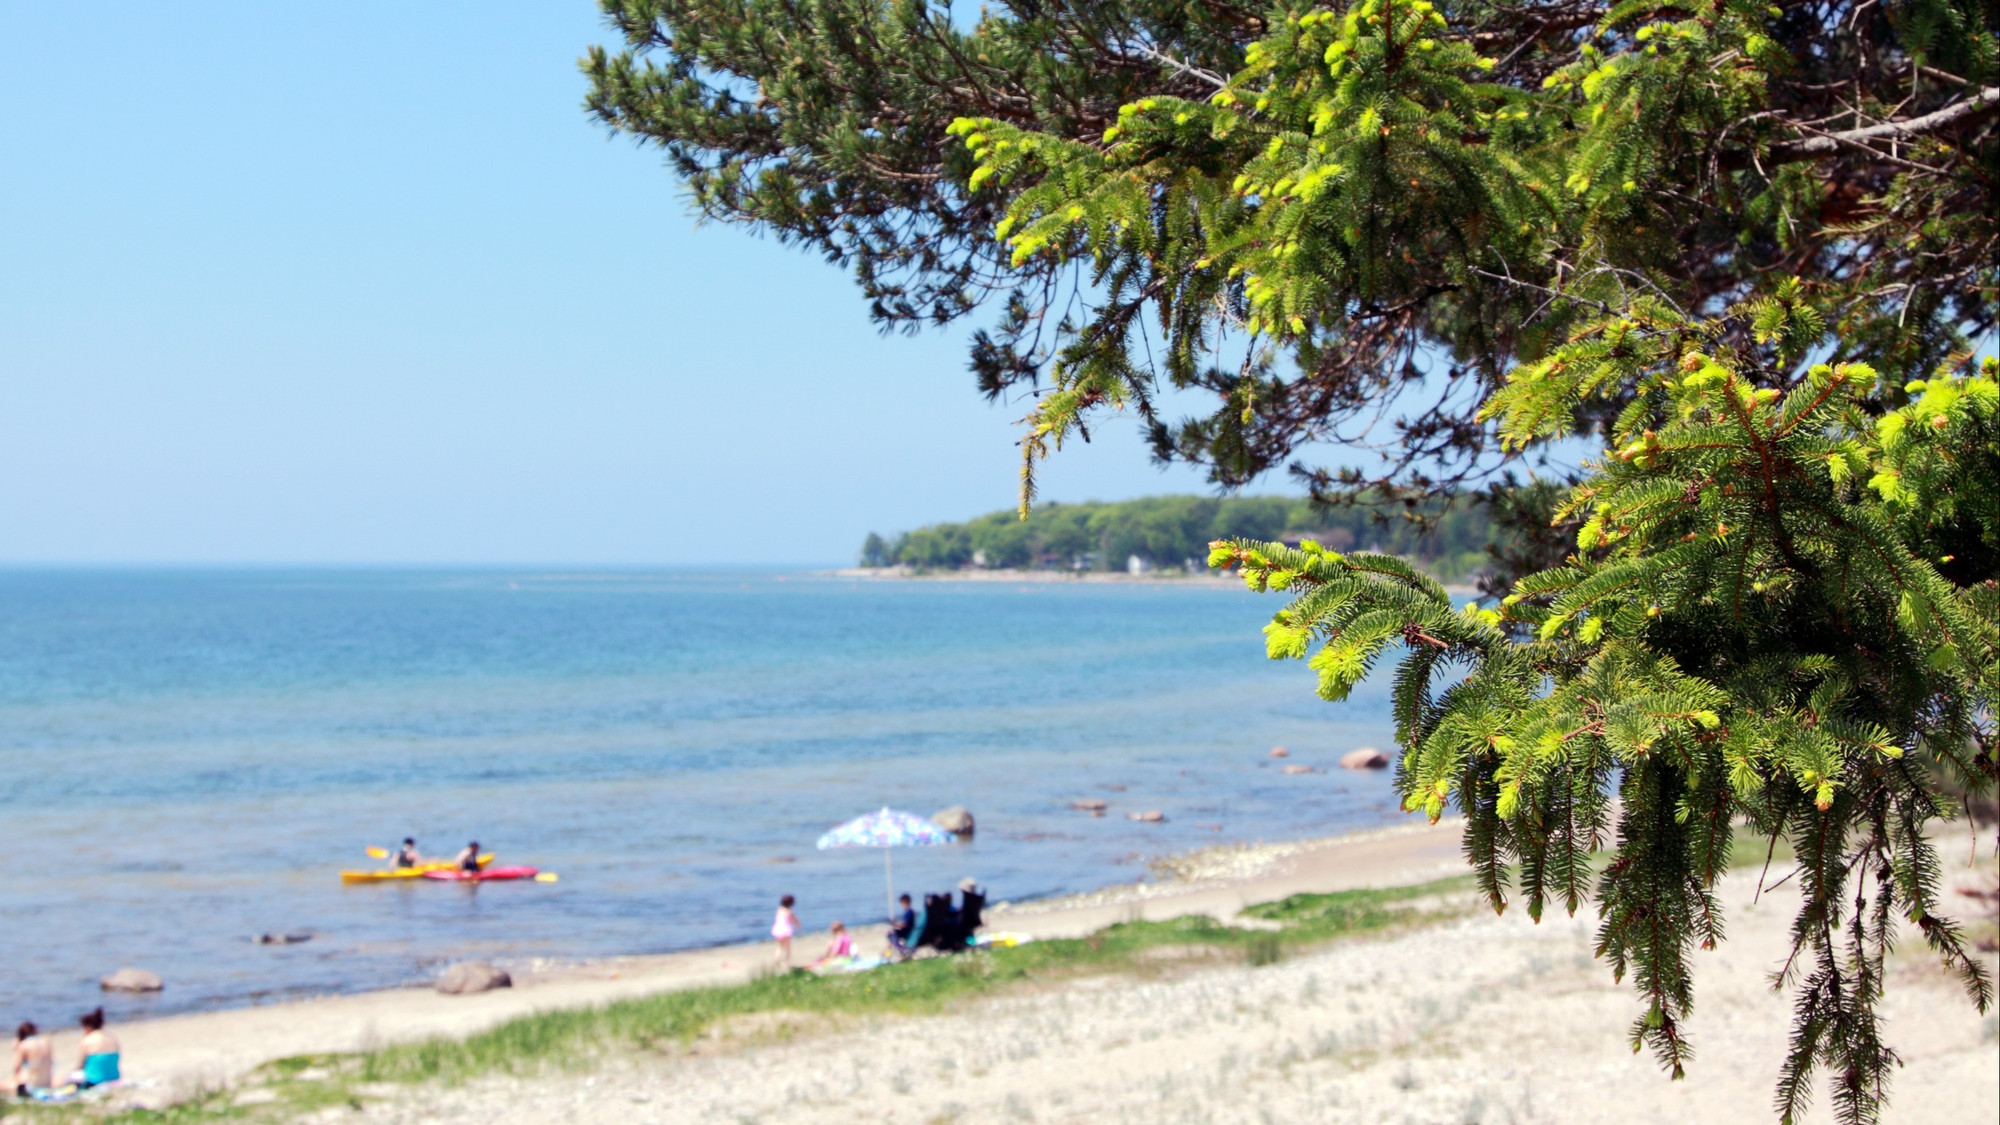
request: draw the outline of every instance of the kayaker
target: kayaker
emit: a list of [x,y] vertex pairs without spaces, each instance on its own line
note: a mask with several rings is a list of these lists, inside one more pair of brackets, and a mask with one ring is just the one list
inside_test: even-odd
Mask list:
[[480,848],[479,844],[476,840],[469,843],[458,855],[455,862],[460,871],[476,874],[480,872],[479,856]]
[[425,862],[417,849],[416,844],[413,838],[405,837],[394,855],[394,867],[400,869],[416,868]]
[[53,1087],[53,1051],[51,1042],[31,1020],[19,1025],[12,1055],[12,1079],[17,1097],[28,1098],[34,1090]]
[[80,1017],[80,1023],[84,1033],[79,1044],[79,1067],[69,1080],[80,1089],[86,1089],[120,1080],[120,1043],[114,1035],[104,1029],[105,1015],[100,1007]]

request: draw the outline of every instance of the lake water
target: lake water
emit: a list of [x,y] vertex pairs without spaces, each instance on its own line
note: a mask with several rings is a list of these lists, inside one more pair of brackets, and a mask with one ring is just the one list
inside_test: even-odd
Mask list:
[[[901,890],[941,890],[970,873],[999,900],[1054,895],[1145,877],[1145,859],[1219,842],[1318,835],[1400,819],[1384,773],[1283,776],[1265,752],[1284,743],[1298,762],[1328,766],[1346,749],[1390,740],[1386,683],[1367,684],[1345,705],[1318,702],[1304,664],[1265,661],[1259,629],[1279,600],[1234,589],[1168,585],[852,581],[805,572],[210,571],[0,571],[0,840],[0,1018],[65,1025],[100,1000],[96,977],[126,964],[160,972],[168,988],[154,997],[109,998],[114,1019],[411,983],[466,955],[520,964],[681,949],[760,937],[780,893],[795,893],[805,924],[880,919],[884,895],[880,852],[815,852],[814,839],[833,823],[888,805],[922,814],[963,803],[979,818],[975,843],[895,853]],[[560,873],[557,884],[342,886],[337,869],[372,866],[362,849],[406,836],[446,856],[475,836],[501,859]],[[257,932],[311,932],[311,942],[283,948],[250,943]],[[1082,796],[1108,799],[1111,815],[1095,819],[1068,808]],[[1128,822],[1123,813],[1158,808],[1164,824]]]

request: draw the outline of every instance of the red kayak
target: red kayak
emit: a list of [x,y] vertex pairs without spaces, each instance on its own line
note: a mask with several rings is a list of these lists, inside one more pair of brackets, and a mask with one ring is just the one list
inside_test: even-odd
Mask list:
[[427,871],[423,873],[423,878],[447,881],[460,881],[477,882],[506,880],[533,879],[538,873],[538,869],[530,866],[494,866],[475,873],[456,869]]

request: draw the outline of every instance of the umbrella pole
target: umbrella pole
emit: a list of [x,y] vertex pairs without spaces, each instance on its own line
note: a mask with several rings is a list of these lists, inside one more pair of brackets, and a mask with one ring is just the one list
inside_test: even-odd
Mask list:
[[895,915],[892,865],[891,854],[892,849],[885,847],[883,851],[885,860],[885,892],[889,915],[892,921]]

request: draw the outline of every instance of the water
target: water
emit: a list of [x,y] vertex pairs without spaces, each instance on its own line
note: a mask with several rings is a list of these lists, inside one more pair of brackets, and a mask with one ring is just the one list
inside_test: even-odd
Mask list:
[[[8,864],[0,888],[0,1017],[61,1025],[100,1000],[96,977],[126,964],[158,971],[169,987],[155,997],[109,998],[114,1019],[390,986],[427,978],[448,960],[475,955],[515,964],[678,949],[759,938],[780,893],[795,893],[805,924],[879,919],[885,904],[880,852],[815,852],[812,842],[831,824],[887,804],[922,814],[963,803],[979,818],[976,843],[895,853],[901,890],[942,890],[971,873],[1002,900],[1072,892],[1145,876],[1146,858],[1225,841],[1290,838],[1372,825],[1398,815],[1383,774],[1281,775],[1265,751],[1289,744],[1296,762],[1326,764],[1358,744],[1388,744],[1386,687],[1366,684],[1347,705],[1319,703],[1303,664],[1266,662],[1258,630],[1278,601],[1239,590],[1162,585],[855,582],[809,573],[602,573],[207,571],[0,572],[0,831]],[[501,859],[560,873],[558,884],[342,886],[337,868],[374,866],[362,849],[409,835],[447,856],[475,836]],[[311,932],[311,942],[283,948],[250,943],[258,932]],[[1111,816],[1094,819],[1067,807],[1080,796],[1110,800]],[[1122,814],[1154,807],[1165,824],[1134,824]]]

